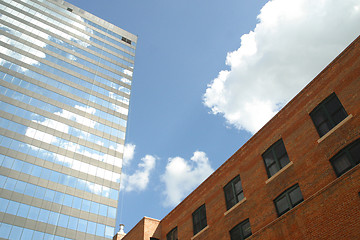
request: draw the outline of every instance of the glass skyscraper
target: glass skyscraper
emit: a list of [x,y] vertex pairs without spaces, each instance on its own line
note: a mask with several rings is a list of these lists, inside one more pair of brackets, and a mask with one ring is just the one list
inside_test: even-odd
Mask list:
[[116,211],[118,200],[123,153],[135,52],[136,36],[62,0],[0,0],[0,206],[0,239],[111,239],[114,234]]

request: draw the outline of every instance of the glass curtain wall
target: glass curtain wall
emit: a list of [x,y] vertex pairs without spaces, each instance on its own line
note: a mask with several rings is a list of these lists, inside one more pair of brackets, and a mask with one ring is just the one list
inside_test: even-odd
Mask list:
[[114,232],[125,136],[136,44],[136,36],[65,2],[48,0],[0,0],[0,206],[0,238],[11,239],[112,239]]

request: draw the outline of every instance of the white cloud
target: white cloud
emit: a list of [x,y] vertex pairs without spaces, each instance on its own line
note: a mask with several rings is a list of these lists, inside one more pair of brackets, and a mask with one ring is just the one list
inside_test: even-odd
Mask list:
[[123,173],[122,174],[122,188],[124,188],[126,192],[135,191],[140,191],[145,190],[149,182],[150,174],[154,168],[156,163],[157,158],[151,155],[146,155],[146,156],[142,158],[140,163],[138,165],[138,169],[131,175],[127,175]]
[[126,144],[124,148],[123,161],[123,166],[125,166],[129,164],[134,157],[134,156],[136,145],[129,143],[127,144]]
[[205,153],[200,151],[196,151],[189,161],[184,159],[180,157],[169,158],[169,161],[166,167],[166,171],[162,176],[162,180],[166,185],[164,193],[165,197],[164,205],[168,207],[172,207],[176,205],[210,175],[214,171],[210,165],[209,161]]
[[125,69],[124,68],[123,73],[130,76],[133,76],[133,72],[129,70]]
[[[55,144],[58,142],[58,138],[52,135],[39,130],[34,129],[34,128],[29,127],[26,129],[25,136],[30,137],[37,140],[45,142],[51,144]],[[31,146],[33,145],[28,145]]]
[[228,122],[239,129],[243,129],[255,133],[310,81],[353,40],[360,34],[360,0],[322,0],[318,1],[308,0],[271,0],[263,7],[258,17],[259,22],[254,30],[242,36],[240,48],[227,54],[226,64],[232,69],[223,71],[209,84],[204,97],[204,104],[211,109],[213,114],[222,114]]
[[[63,109],[59,112],[55,112],[54,114],[55,114],[68,119],[73,120],[79,123],[89,127],[92,128],[94,128],[96,124],[96,121],[90,119]],[[75,104],[74,108],[78,109],[89,114],[95,115],[96,109],[91,107],[84,107],[76,105]],[[84,133],[83,131],[84,136],[87,136],[85,131]]]

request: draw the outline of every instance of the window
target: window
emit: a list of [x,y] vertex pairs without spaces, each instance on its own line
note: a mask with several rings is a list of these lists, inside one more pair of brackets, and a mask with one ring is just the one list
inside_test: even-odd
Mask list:
[[206,211],[205,204],[200,207],[192,214],[193,220],[193,227],[194,235],[195,235],[199,232],[204,228],[207,226],[206,213]]
[[298,184],[295,185],[288,189],[276,198],[274,201],[278,215],[280,216],[296,206],[297,205],[303,201],[303,197]]
[[340,176],[358,164],[359,164],[360,160],[360,138],[343,149],[333,157],[330,161],[334,169],[337,176]]
[[346,115],[348,115],[335,93],[333,93],[323,101],[310,113],[310,117],[311,117],[316,128],[320,136],[321,137],[331,130],[331,129],[348,116]]
[[125,43],[131,44],[131,40],[128,39],[124,37],[122,37],[122,41],[127,42]]
[[167,240],[178,240],[178,238],[177,227],[176,227],[170,231],[167,235],[167,237],[166,235]]
[[73,9],[69,8],[66,9],[71,12],[73,11]]
[[269,178],[285,166],[290,162],[283,142],[281,138],[280,140],[275,143],[263,154],[262,155],[266,167],[267,173]]
[[226,203],[227,209],[228,210],[232,207],[237,203],[243,199],[244,197],[243,191],[241,183],[240,176],[238,175],[232,180],[223,188],[224,190]]
[[230,231],[231,240],[241,240],[245,239],[250,236],[252,235],[249,219],[246,219],[246,220],[237,225],[232,229]]

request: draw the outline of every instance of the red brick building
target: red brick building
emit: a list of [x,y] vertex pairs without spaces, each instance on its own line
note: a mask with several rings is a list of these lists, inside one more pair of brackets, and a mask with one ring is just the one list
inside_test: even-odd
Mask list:
[[160,221],[144,217],[122,240],[160,239],[202,240],[257,239],[340,239],[353,240],[360,239],[360,85],[360,36],[354,41],[272,119],[218,169],[165,217]]

